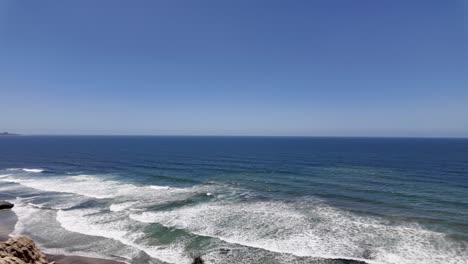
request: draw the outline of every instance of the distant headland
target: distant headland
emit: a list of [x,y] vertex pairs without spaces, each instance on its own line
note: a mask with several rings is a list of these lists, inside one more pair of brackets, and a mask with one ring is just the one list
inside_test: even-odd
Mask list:
[[17,136],[20,134],[16,134],[7,132],[2,132],[1,131],[0,136]]

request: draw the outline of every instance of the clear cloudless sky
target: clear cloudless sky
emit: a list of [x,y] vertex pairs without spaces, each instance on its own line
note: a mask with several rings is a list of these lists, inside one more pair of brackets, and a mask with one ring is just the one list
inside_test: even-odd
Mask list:
[[249,0],[227,1],[211,0],[189,1],[170,0],[152,1],[117,0],[43,1],[1,0],[0,5],[0,130],[26,134],[117,134],[174,135],[395,136],[429,136],[468,137],[468,0],[381,0],[341,0],[303,1]]

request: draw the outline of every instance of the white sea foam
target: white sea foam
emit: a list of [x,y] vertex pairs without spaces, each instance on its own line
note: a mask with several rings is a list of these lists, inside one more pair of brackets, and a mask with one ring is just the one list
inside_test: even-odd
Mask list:
[[[15,202],[14,201],[15,206],[12,209],[18,217],[18,221],[16,222],[14,231],[11,235],[19,235],[23,233],[27,227],[27,223],[26,225],[25,223],[26,222],[21,220],[26,219],[29,221],[33,221],[37,219],[37,213],[41,211],[41,209],[39,208],[30,207],[22,206],[22,199],[17,198]],[[36,215],[36,217],[33,216]]]
[[80,177],[76,176],[70,176],[72,177],[54,178],[50,178],[34,179],[26,178],[10,177],[1,179],[4,181],[12,182],[36,189],[45,191],[60,192],[65,192],[74,193],[90,197],[99,198],[109,198],[114,196],[110,194],[109,195],[108,191],[103,192],[99,185],[93,185],[93,182],[89,181],[83,181]]
[[156,222],[168,226],[186,229],[197,234],[219,238],[230,243],[234,243],[252,247],[265,249],[269,251],[292,254],[298,256],[309,256],[314,257],[364,259],[368,262],[377,263],[393,263],[397,264],[412,263],[468,263],[468,253],[463,250],[463,246],[457,245],[447,240],[444,234],[423,229],[415,225],[409,226],[391,225],[380,219],[361,217],[321,204],[306,207],[278,202],[259,202],[230,204],[222,203],[205,204],[163,212],[147,212],[129,215],[133,219],[148,223]]
[[33,173],[39,173],[44,171],[44,169],[32,168],[7,168],[6,171],[21,171]]
[[89,201],[91,199],[84,196],[79,196],[70,194],[62,193],[56,194],[51,196],[47,196],[47,199],[44,201],[39,198],[39,202],[36,202],[34,197],[24,199],[29,204],[35,207],[46,209],[51,208],[57,210],[62,209],[69,209],[80,205]]
[[[185,255],[182,244],[175,244],[165,247],[145,242],[143,230],[136,230],[135,220],[145,223],[159,223],[166,226],[182,228],[196,234],[218,238],[227,242],[266,250],[274,252],[314,257],[364,259],[371,263],[451,263],[456,264],[468,263],[467,245],[453,242],[446,238],[445,234],[434,232],[415,225],[392,225],[382,219],[358,216],[311,200],[293,203],[275,202],[241,202],[230,199],[229,192],[219,195],[218,186],[183,188],[172,188],[165,186],[141,186],[90,175],[38,178],[7,175],[2,181],[15,182],[25,186],[47,191],[72,193],[97,198],[108,198],[113,200],[106,214],[99,209],[58,210],[56,219],[64,229],[77,233],[114,239],[122,243],[146,252],[150,256],[172,263],[190,263],[189,258]],[[202,194],[217,193],[215,201],[197,205],[184,207],[170,211],[148,212],[129,214],[126,209],[136,207],[141,211],[148,205],[183,199],[198,193]],[[224,202],[219,201],[219,197],[224,197]]]
[[141,241],[146,235],[139,230],[137,225],[127,218],[117,217],[116,215],[103,213],[98,209],[79,209],[77,210],[59,210],[57,213],[57,220],[63,228],[70,231],[93,236],[97,236],[114,239],[124,244],[143,251],[152,257],[170,263],[190,263],[190,259],[184,254],[184,250],[180,245],[156,246],[148,245]]
[[112,211],[117,212],[122,211],[128,209],[133,206],[137,204],[139,202],[122,202],[124,203],[111,204],[109,208]]
[[168,186],[163,186],[149,185],[151,186],[147,186],[150,188],[156,190],[167,190],[172,189]]
[[175,188],[164,186],[140,186],[105,178],[105,176],[85,175],[68,176],[60,177],[32,178],[10,175],[0,179],[3,181],[18,183],[25,186],[44,191],[71,193],[100,199],[111,198],[117,198],[133,200],[156,200],[156,198],[162,201],[166,198],[175,198],[175,194],[183,196],[204,190],[198,190],[197,187],[191,188]]
[[22,199],[18,198],[15,202],[13,209],[18,218],[13,235],[18,235],[25,234],[34,238],[36,243],[47,253],[55,254],[76,255],[91,257],[114,259],[118,257],[125,259],[131,259],[134,255],[138,253],[138,250],[131,247],[127,247],[117,241],[108,239],[88,236],[75,232],[71,232],[64,230],[56,220],[56,210],[44,210],[39,207],[32,206],[30,202],[26,199]]
[[43,172],[45,170],[43,169],[33,169],[23,168],[22,170],[26,172],[37,173]]

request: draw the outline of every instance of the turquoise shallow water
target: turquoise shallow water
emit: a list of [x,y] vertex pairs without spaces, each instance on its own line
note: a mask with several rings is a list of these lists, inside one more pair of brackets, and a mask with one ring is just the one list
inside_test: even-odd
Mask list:
[[18,220],[15,232],[31,235],[50,252],[98,256],[119,259],[134,263],[190,263],[191,257],[201,255],[209,263],[333,263],[332,259],[342,258],[362,260],[371,263],[468,263],[468,139],[340,138],[234,137],[110,137],[22,136],[18,137],[0,137],[0,199],[13,200]]

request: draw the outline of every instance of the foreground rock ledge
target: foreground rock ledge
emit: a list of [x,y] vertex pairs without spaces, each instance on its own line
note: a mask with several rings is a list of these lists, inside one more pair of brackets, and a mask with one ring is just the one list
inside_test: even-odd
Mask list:
[[39,250],[35,244],[32,239],[26,236],[16,236],[18,237],[11,238],[5,242],[0,242],[0,264],[25,264],[29,263],[34,264],[55,264],[55,262],[49,262],[44,254]]
[[4,201],[0,201],[0,210],[3,209],[11,209],[14,205],[8,202]]

